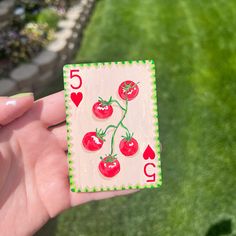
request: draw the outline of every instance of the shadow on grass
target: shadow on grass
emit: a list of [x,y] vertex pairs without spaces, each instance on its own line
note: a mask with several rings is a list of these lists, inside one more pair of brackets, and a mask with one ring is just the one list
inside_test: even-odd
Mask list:
[[222,220],[212,225],[205,236],[214,236],[227,235],[231,235],[232,231],[232,221],[229,219],[226,219]]
[[36,236],[55,236],[56,234],[57,222],[57,218],[53,218],[55,219],[52,219],[45,225],[35,234],[33,235]]

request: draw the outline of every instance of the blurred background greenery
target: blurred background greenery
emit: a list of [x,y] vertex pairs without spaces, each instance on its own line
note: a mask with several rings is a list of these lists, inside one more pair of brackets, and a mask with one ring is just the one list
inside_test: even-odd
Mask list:
[[[43,49],[54,37],[54,33],[56,32],[59,19],[63,19],[66,11],[72,4],[72,0],[36,0],[32,1],[28,0],[12,0],[8,4],[12,5],[13,11],[9,20],[10,24],[3,28],[0,27],[0,79],[8,76],[9,71],[16,67],[18,65],[23,62],[27,62]],[[7,1],[0,0],[0,3],[7,4]],[[2,10],[4,11],[4,4]]]
[[[160,132],[160,137],[163,148],[162,156],[163,186],[159,189],[143,190],[133,195],[91,203],[69,210],[49,222],[37,235],[80,236],[94,235],[161,236],[201,236],[236,235],[236,98],[236,1],[232,0],[175,0],[98,0],[94,12],[85,32],[80,49],[72,63],[87,62],[141,59],[154,59],[157,67],[157,77]],[[43,95],[62,89],[62,78]],[[48,15],[47,10],[43,16],[38,18],[40,22]]]

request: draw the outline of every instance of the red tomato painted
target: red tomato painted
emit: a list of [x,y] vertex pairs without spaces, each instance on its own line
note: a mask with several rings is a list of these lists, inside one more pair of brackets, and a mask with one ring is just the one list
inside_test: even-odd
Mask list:
[[119,161],[115,158],[108,156],[101,160],[101,162],[99,164],[99,169],[102,175],[109,178],[113,177],[119,173],[120,171],[120,165]]
[[137,143],[136,139],[132,138],[130,140],[126,140],[125,138],[121,140],[119,146],[121,153],[126,156],[131,156],[135,154],[138,150],[138,141]]
[[99,101],[94,104],[92,109],[94,114],[97,118],[103,119],[107,118],[111,116],[113,112],[113,107],[110,105],[104,105],[100,102]]
[[139,92],[139,88],[137,84],[132,81],[125,81],[121,83],[119,87],[118,92],[120,97],[125,100],[128,99],[128,101],[132,100],[137,96]]
[[82,141],[83,145],[87,150],[91,151],[95,151],[99,150],[102,146],[103,145],[103,141],[102,139],[98,137],[96,132],[89,132],[85,134]]

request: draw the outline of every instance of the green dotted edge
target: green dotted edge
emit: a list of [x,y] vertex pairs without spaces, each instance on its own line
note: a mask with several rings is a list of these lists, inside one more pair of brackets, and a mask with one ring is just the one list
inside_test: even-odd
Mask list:
[[76,190],[76,186],[74,178],[74,170],[72,156],[71,148],[72,146],[71,137],[70,122],[70,118],[69,101],[70,94],[69,93],[69,86],[67,73],[65,69],[65,68],[69,68],[66,66],[63,67],[64,86],[64,94],[65,102],[66,118],[67,136],[67,141],[68,151],[67,155],[68,161],[68,165],[69,179],[71,192]]
[[157,166],[159,171],[157,174],[158,180],[155,184],[154,187],[160,187],[162,184],[161,158],[160,153],[161,155],[160,148],[160,143],[159,130],[158,111],[158,106],[157,87],[157,82],[156,69],[154,60],[151,60],[151,70],[152,88],[152,95],[153,107],[153,111],[154,115],[153,116],[154,120],[155,134],[155,142],[156,140],[155,146],[155,150],[158,155],[157,160]]
[[[160,187],[162,184],[161,163],[160,152],[159,129],[158,122],[158,111],[157,98],[156,73],[155,64],[154,60],[131,60],[127,61],[105,62],[86,63],[72,64],[68,64],[64,65],[63,69],[64,83],[64,95],[65,99],[66,119],[67,130],[68,158],[70,190],[73,192],[92,192],[107,191],[116,190],[139,189],[150,189]],[[86,187],[83,189],[77,188],[74,179],[74,173],[73,175],[74,170],[71,150],[72,145],[70,131],[70,123],[69,102],[69,94],[68,87],[69,85],[66,70],[67,69],[78,67],[96,67],[115,64],[116,65],[133,64],[135,63],[141,64],[151,63],[151,68],[152,90],[152,94],[151,98],[153,102],[154,110],[153,109],[154,114],[155,126],[155,139],[156,141],[155,146],[155,150],[157,154],[158,152],[157,165],[159,172],[157,173],[158,181],[154,184],[147,184],[143,186],[138,184],[134,185],[130,185],[127,187],[123,186],[110,188],[111,187],[97,187],[99,188],[94,187],[90,189]]]

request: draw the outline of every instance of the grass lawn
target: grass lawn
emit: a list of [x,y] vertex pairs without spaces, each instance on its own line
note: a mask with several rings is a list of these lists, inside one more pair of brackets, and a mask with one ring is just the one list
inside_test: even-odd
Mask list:
[[50,235],[67,236],[93,236],[97,235],[106,236],[142,236],[199,236],[236,235],[236,79],[236,0],[200,0],[196,1],[184,0],[175,1],[167,0],[100,0],[97,4],[93,15],[85,33],[81,49],[76,58],[76,62],[86,62],[141,59],[154,59],[157,65],[159,101],[160,138],[163,146],[162,160],[163,176],[163,186],[159,189],[141,191],[135,195],[91,203],[65,212],[42,230],[53,229]]

